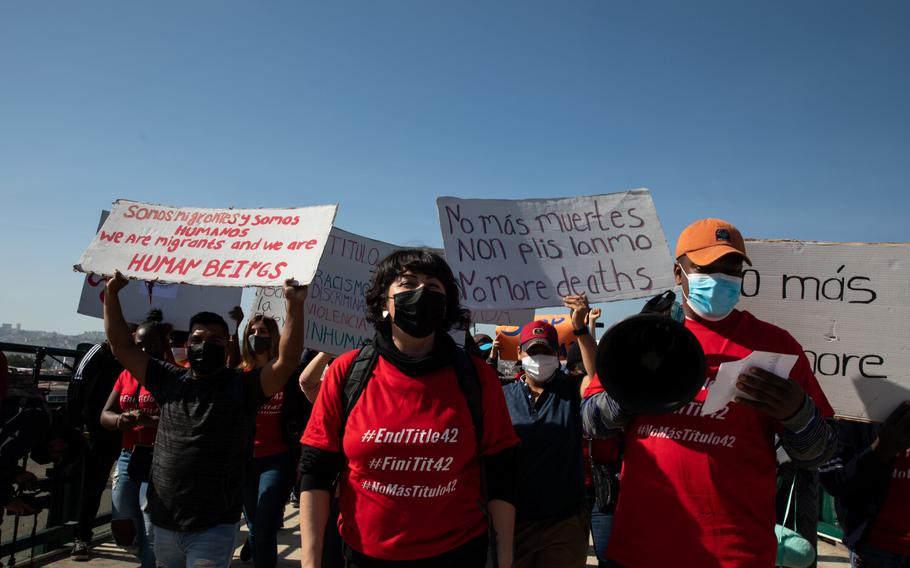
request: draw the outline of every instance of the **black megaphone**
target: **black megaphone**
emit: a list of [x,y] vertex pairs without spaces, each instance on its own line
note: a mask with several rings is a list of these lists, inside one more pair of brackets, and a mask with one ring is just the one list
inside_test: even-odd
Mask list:
[[656,414],[673,412],[692,400],[706,383],[706,365],[704,353],[696,337],[680,323],[667,315],[675,297],[672,292],[666,292],[649,301],[643,312],[614,324],[599,341],[596,357],[596,370],[600,381],[606,392],[627,412],[635,414]]

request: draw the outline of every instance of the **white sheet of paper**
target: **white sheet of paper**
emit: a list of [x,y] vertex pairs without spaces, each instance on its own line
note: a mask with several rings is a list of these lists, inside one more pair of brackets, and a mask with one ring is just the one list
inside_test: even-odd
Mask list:
[[746,394],[736,388],[737,377],[750,367],[757,367],[784,378],[789,378],[789,374],[798,359],[797,355],[755,351],[743,359],[720,364],[715,381],[711,385],[707,396],[702,408],[702,415],[712,414],[724,408],[737,396],[749,398]]

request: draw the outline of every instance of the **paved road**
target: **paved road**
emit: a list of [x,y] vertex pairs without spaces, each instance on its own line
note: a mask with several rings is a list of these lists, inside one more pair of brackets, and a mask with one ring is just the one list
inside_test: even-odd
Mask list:
[[[134,558],[109,542],[104,542],[95,547],[93,560],[89,563],[74,562],[67,558],[55,561],[44,565],[56,568],[120,568],[137,565]],[[299,566],[299,532],[297,528],[297,510],[288,507],[286,511],[285,528],[279,532],[279,556],[278,567],[287,568]],[[835,546],[820,541],[818,568],[849,568],[849,563],[846,550],[840,545]],[[245,563],[240,561],[236,554],[232,566],[238,568],[252,568],[252,563]],[[588,560],[587,566],[597,567],[596,559],[591,556]],[[241,532],[243,539],[246,532],[244,527]]]

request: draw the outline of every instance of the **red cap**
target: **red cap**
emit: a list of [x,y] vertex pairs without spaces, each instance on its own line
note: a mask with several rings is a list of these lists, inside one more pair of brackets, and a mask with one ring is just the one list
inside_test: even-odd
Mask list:
[[741,256],[744,261],[751,266],[752,264],[746,253],[744,240],[740,232],[734,225],[719,219],[704,219],[695,222],[688,226],[681,234],[677,242],[675,259],[685,255],[695,264],[704,266],[714,262],[723,256],[733,253]]
[[555,327],[549,323],[544,321],[533,321],[523,326],[520,335],[520,345],[522,350],[526,351],[534,345],[539,344],[545,345],[552,350],[554,354],[558,351],[558,333]]

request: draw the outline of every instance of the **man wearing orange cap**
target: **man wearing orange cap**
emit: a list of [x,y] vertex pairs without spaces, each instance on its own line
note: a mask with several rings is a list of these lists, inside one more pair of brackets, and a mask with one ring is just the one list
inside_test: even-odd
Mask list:
[[[614,566],[643,567],[688,566],[711,567],[773,567],[777,545],[774,533],[776,480],[775,433],[795,465],[812,468],[826,461],[836,448],[836,432],[826,418],[834,415],[798,342],[787,332],[734,307],[740,299],[743,263],[751,265],[741,233],[731,224],[717,219],[705,219],[688,226],[678,238],[674,274],[684,296],[685,327],[697,337],[706,356],[708,381],[693,401],[672,414],[630,416],[592,380],[596,394],[585,399],[581,410],[586,434],[601,438],[617,428],[624,429],[625,449],[620,495],[607,554]],[[732,403],[712,414],[702,414],[702,406],[721,363],[743,359],[755,351],[797,355],[797,361],[787,377],[780,377],[758,368],[747,368],[737,381],[738,392]],[[655,534],[661,543],[655,547]]]

